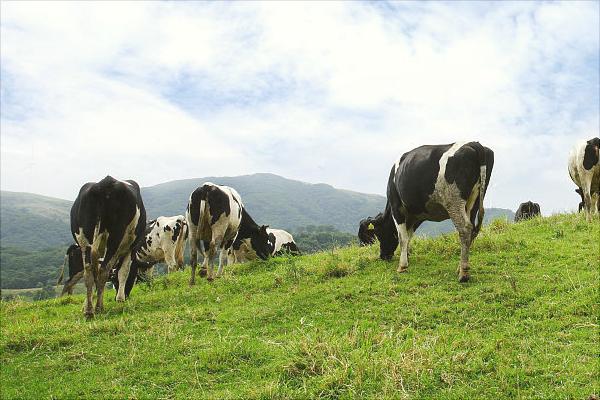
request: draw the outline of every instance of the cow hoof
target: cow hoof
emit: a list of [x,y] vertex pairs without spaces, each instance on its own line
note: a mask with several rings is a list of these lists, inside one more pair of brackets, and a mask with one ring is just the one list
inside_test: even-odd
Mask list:
[[94,313],[90,311],[84,313],[86,320],[90,320],[94,318]]
[[399,267],[397,270],[398,273],[403,273],[408,272],[408,267],[406,266],[404,267]]
[[125,297],[123,297],[125,296],[121,297],[117,295],[116,300],[116,302],[123,303],[121,302],[125,302]]
[[199,272],[199,276],[201,277],[205,277],[207,276],[207,272],[206,270],[202,270],[202,268]]
[[459,281],[460,283],[464,283],[468,281],[469,281],[470,277],[468,273],[460,275],[459,276]]
[[104,311],[103,307],[96,307],[95,310],[96,315],[98,313],[102,313]]
[[212,282],[214,279],[215,278],[208,276],[210,277],[207,277],[208,282]]
[[189,286],[194,286],[195,285],[195,281],[190,281],[189,284]]

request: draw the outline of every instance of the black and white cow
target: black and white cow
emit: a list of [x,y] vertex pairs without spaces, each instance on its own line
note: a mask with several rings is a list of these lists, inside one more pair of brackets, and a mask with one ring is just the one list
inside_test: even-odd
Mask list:
[[568,168],[570,176],[573,181],[578,187],[582,195],[586,217],[588,221],[591,221],[593,216],[598,216],[600,203],[600,138],[596,137],[587,141],[583,141],[575,145],[570,154],[569,159]]
[[222,275],[223,267],[227,260],[228,251],[237,236],[240,240],[249,239],[259,258],[266,259],[271,253],[273,245],[270,241],[266,226],[258,226],[245,209],[242,203],[240,195],[232,188],[208,182],[200,186],[191,194],[188,205],[186,215],[189,227],[189,239],[191,254],[191,274],[190,285],[194,285],[198,250],[200,250],[204,258],[200,274],[206,274],[209,281],[213,280],[214,257],[219,249],[219,265],[217,276]]
[[94,311],[92,305],[93,289],[96,288],[97,298],[95,312],[103,312],[103,296],[105,283],[112,269],[118,267],[118,278],[120,286],[116,296],[117,301],[125,301],[125,286],[132,287],[137,274],[131,260],[137,244],[143,239],[146,222],[146,211],[141,197],[139,185],[133,180],[121,181],[108,176],[97,183],[91,182],[83,185],[71,209],[71,233],[81,249],[84,269],[84,277],[87,293],[84,308],[85,317],[93,317]]
[[382,214],[380,213],[373,218],[369,217],[361,220],[359,223],[358,237],[360,246],[368,246],[375,243],[376,239],[374,227],[373,222],[372,224],[373,219],[381,218]]
[[60,275],[57,282],[57,285],[63,282],[65,266],[68,268],[68,274],[69,278],[65,282],[60,296],[67,294],[72,295],[74,285],[80,280],[83,275],[83,261],[80,247],[76,244],[71,244],[67,250],[65,255],[63,264]]
[[494,161],[494,152],[477,142],[468,142],[443,145],[425,145],[412,150],[402,155],[392,168],[388,179],[386,208],[382,215],[372,219],[376,236],[380,242],[380,258],[390,261],[399,242],[401,246],[401,253],[398,272],[407,272],[409,242],[414,232],[423,221],[439,221],[451,219],[459,233],[461,244],[461,260],[459,268],[459,282],[466,282],[469,278],[469,266],[468,259],[470,247],[480,229],[484,215],[483,202],[490,178]]
[[[287,230],[267,228],[267,232],[269,236],[270,241],[273,245],[272,247],[271,256],[276,256],[288,254],[291,255],[300,255],[300,251],[296,244],[292,235]],[[228,264],[235,263],[241,263],[259,258],[256,251],[252,246],[252,243],[250,239],[242,239],[238,236],[229,250],[228,257]]]
[[145,233],[145,238],[136,249],[136,259],[143,263],[154,264],[164,262],[166,263],[168,272],[173,272],[183,267],[184,261],[184,257],[185,241],[188,236],[188,226],[186,218],[182,215],[170,217],[159,216],[156,220],[148,222]]
[[528,202],[521,203],[515,215],[514,220],[516,223],[522,220],[529,219],[541,215],[540,207],[538,203],[534,203],[530,201],[526,201]]

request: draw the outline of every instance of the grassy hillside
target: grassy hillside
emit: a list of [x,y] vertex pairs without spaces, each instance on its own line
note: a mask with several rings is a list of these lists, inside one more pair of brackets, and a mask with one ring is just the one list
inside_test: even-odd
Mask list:
[[456,234],[413,241],[411,263],[408,274],[396,274],[397,257],[390,263],[377,260],[377,247],[363,248],[354,247],[290,259],[283,258],[231,267],[222,278],[210,284],[203,280],[191,289],[187,286],[189,269],[135,288],[129,301],[120,305],[109,298],[106,312],[88,323],[81,314],[82,296],[30,303],[4,302],[1,306],[1,398],[361,398],[438,399],[585,399],[599,391],[598,299],[600,224],[587,224],[580,215],[563,215],[516,224],[493,222],[476,241],[472,254],[472,281],[460,285],[455,274],[460,250]]

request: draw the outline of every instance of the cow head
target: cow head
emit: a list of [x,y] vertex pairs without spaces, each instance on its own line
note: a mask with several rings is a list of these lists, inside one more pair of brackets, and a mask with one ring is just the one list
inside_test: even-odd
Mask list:
[[[375,235],[375,230],[374,226],[372,222],[374,218],[368,217],[368,218],[361,220],[359,224],[358,236],[360,245],[365,246],[373,244],[376,240]],[[376,219],[379,215],[375,217]]]
[[267,231],[268,225],[262,225],[258,229],[251,238],[251,244],[253,249],[256,253],[258,257],[264,260],[268,258],[272,253],[274,249],[275,245],[274,241],[270,237]]
[[594,138],[586,142],[587,143],[585,147],[584,154],[583,165],[586,170],[590,170],[595,166],[599,164],[600,158],[600,138]]
[[390,213],[389,215],[380,214],[370,220],[373,225],[375,235],[380,243],[380,258],[384,260],[391,260],[395,251],[398,246],[398,233]]

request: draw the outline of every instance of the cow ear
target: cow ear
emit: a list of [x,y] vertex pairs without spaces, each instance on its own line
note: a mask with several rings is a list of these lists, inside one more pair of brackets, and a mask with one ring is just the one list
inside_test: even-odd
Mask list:
[[599,161],[599,147],[593,144],[587,144],[585,148],[584,154],[583,165],[586,170],[592,169]]

